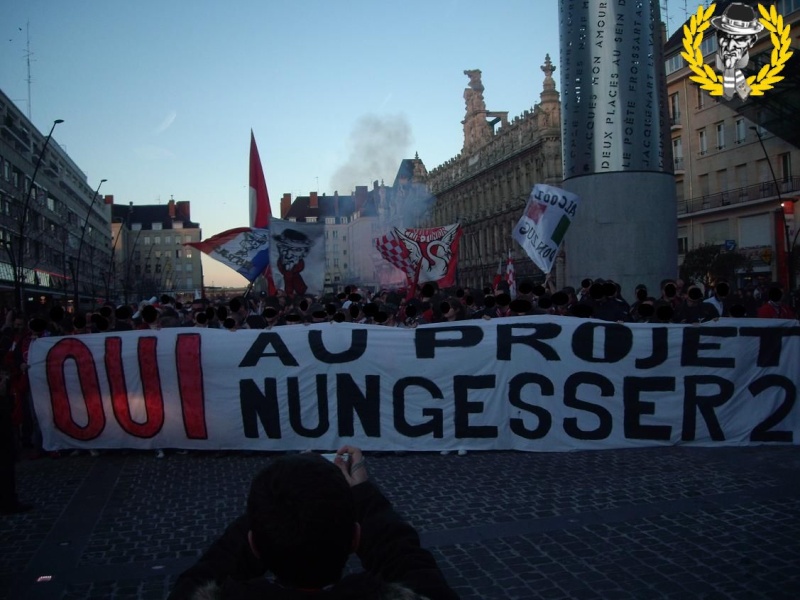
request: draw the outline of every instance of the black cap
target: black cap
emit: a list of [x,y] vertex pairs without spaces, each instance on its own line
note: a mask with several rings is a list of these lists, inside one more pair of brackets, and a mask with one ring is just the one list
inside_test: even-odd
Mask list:
[[651,318],[655,313],[655,308],[652,304],[644,303],[640,303],[637,307],[637,311],[639,316],[643,318]]
[[65,314],[64,309],[60,305],[56,305],[51,308],[49,312],[49,316],[52,321],[56,322],[60,322],[64,318]]
[[118,320],[126,320],[131,318],[133,314],[132,309],[130,305],[121,305],[115,310],[115,315]]
[[145,323],[152,323],[156,321],[158,317],[158,312],[155,307],[151,305],[147,305],[142,309],[141,314],[142,318]]
[[570,314],[575,317],[580,318],[590,318],[593,312],[593,308],[590,305],[582,303],[577,303],[570,308]]
[[670,321],[674,316],[674,309],[668,304],[663,304],[656,307],[655,312],[656,318],[660,321]]
[[509,307],[512,312],[517,313],[522,313],[522,314],[530,312],[532,308],[532,303],[528,300],[524,298],[516,298],[510,302]]
[[605,297],[604,284],[600,283],[592,283],[589,288],[589,294],[591,298],[595,300],[599,300]]
[[569,302],[569,297],[567,293],[563,291],[558,291],[553,293],[551,297],[552,304],[555,306],[566,306]]
[[40,334],[44,332],[47,326],[47,321],[40,317],[35,317],[29,320],[28,326],[30,330],[37,334]]

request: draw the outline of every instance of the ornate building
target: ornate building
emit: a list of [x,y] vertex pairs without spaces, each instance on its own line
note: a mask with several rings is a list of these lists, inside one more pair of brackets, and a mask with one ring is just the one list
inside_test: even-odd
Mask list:
[[463,123],[464,145],[461,153],[431,171],[427,180],[428,187],[435,200],[424,222],[425,226],[443,225],[460,222],[465,230],[460,244],[458,282],[460,286],[481,287],[491,282],[500,261],[504,261],[509,251],[514,260],[517,277],[541,274],[511,236],[512,230],[521,215],[534,183],[561,184],[562,177],[561,138],[561,106],[553,75],[555,68],[548,54],[541,68],[545,76],[539,104],[509,122],[506,112],[487,111],[480,69],[464,71],[470,81],[464,92],[466,111]]

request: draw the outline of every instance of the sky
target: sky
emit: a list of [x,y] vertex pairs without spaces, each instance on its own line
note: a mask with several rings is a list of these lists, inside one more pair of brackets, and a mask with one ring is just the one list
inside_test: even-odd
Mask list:
[[[232,227],[248,226],[248,166],[251,129],[258,145],[274,216],[279,216],[282,194],[307,195],[311,192],[348,194],[358,185],[370,186],[376,180],[392,184],[401,160],[418,154],[429,170],[458,155],[463,145],[465,69],[481,69],[486,109],[520,115],[538,103],[544,75],[540,68],[547,54],[559,65],[558,0],[500,0],[490,3],[467,0],[406,0],[402,2],[295,0],[139,0],[135,3],[110,0],[28,0],[5,3],[0,31],[0,88],[24,112],[40,132],[47,134],[54,119],[64,119],[52,137],[84,172],[92,190],[104,178],[101,194],[113,194],[115,203],[154,204],[188,200],[205,239]],[[204,256],[205,285],[240,286],[248,282],[229,268]],[[28,43],[30,50],[30,97],[28,93]],[[559,70],[553,75],[560,91]]]

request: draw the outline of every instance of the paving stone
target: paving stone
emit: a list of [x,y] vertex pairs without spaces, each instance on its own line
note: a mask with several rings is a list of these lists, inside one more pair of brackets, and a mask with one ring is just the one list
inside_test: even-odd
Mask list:
[[[772,446],[741,448],[690,448],[681,446],[632,450],[536,454],[505,452],[472,453],[463,457],[425,453],[367,455],[369,472],[406,518],[416,526],[454,588],[464,599],[609,598],[799,598],[800,590],[800,447]],[[21,462],[18,467],[20,497],[37,505],[32,513],[0,518],[0,598],[31,584],[31,574],[46,572],[45,558],[61,551],[74,565],[52,582],[60,599],[164,599],[176,578],[244,508],[249,481],[269,458],[261,454],[193,452],[156,461],[150,452],[108,452],[95,459],[83,456]],[[68,535],[68,520],[77,517],[89,525],[81,533]],[[348,572],[360,569],[356,558],[348,562]]]

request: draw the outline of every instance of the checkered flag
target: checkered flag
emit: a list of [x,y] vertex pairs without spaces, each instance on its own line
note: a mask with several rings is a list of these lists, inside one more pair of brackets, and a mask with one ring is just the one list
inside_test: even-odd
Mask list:
[[415,270],[410,258],[410,254],[404,243],[400,240],[396,234],[396,228],[393,228],[390,232],[374,240],[376,248],[384,259],[394,266],[404,272],[409,279],[414,277]]

